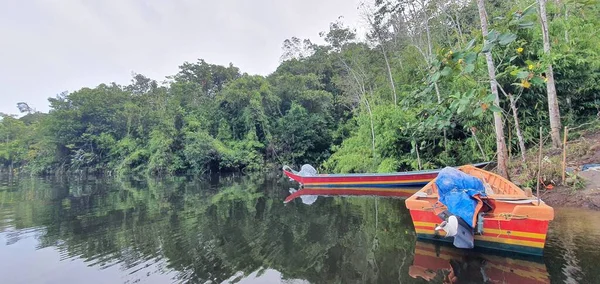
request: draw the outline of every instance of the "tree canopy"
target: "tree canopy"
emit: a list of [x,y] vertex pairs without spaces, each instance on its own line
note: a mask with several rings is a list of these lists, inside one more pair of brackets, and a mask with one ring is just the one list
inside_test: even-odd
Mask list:
[[[326,43],[321,45],[294,36],[283,42],[282,63],[269,76],[249,75],[232,65],[220,66],[201,60],[183,63],[177,72],[162,83],[139,74],[134,75],[129,85],[104,84],[58,95],[49,99],[51,111],[41,114],[22,102],[16,107],[25,115],[20,118],[3,115],[0,124],[0,166],[12,170],[21,169],[36,173],[88,171],[92,172],[145,173],[153,175],[192,174],[223,171],[256,170],[287,164],[297,166],[307,162],[330,172],[398,171],[456,165],[493,159],[496,149],[493,113],[501,113],[509,155],[520,151],[518,135],[528,147],[539,135],[540,125],[547,134],[550,128],[546,86],[548,65],[552,66],[562,125],[570,125],[597,118],[600,108],[600,38],[592,36],[600,27],[600,6],[596,0],[550,1],[546,6],[551,52],[545,52],[538,6],[535,1],[485,1],[488,17],[488,35],[483,37],[476,1],[377,1],[359,7],[368,23],[366,36],[362,37],[339,20],[332,23],[329,30],[321,33]],[[491,93],[485,54],[491,54],[499,93],[497,102]],[[512,95],[515,108],[509,103]]]

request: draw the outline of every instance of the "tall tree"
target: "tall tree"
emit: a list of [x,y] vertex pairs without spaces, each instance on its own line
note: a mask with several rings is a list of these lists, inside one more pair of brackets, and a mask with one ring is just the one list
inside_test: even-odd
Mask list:
[[[546,84],[547,88],[547,93],[549,112],[549,117],[551,129],[551,133],[552,145],[557,148],[560,148],[562,144],[561,142],[560,133],[561,125],[559,108],[552,64],[548,63],[546,75],[547,80]],[[550,60],[550,43],[547,18],[546,13],[546,0],[538,0],[541,25],[542,29],[544,53],[548,60]]]
[[[392,71],[385,46],[386,40],[383,34],[386,27],[382,26],[382,18],[377,16],[378,14],[372,11],[367,9],[363,3],[362,5],[365,16],[370,26],[371,30],[370,34],[368,34],[368,38],[376,42],[381,50],[386,66],[389,80],[394,102],[394,107],[396,107],[398,103],[396,89],[393,76]],[[374,15],[374,17],[371,16]]]
[[[504,130],[501,112],[493,112],[496,137],[498,168],[498,173],[504,177],[508,177],[507,156],[507,150],[504,137]],[[490,81],[491,91],[494,97],[494,104],[499,107],[499,101],[500,103],[496,81],[495,69],[491,51],[485,53]],[[485,41],[488,35],[487,13],[484,4],[484,0],[477,0],[477,4],[479,12],[482,33]]]

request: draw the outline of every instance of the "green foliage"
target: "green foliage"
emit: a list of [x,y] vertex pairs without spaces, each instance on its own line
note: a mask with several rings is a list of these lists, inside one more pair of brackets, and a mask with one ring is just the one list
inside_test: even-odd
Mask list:
[[[130,85],[102,84],[49,98],[51,109],[48,114],[35,112],[23,101],[17,107],[27,115],[20,118],[3,116],[0,126],[0,165],[5,169],[24,169],[36,174],[61,171],[86,172],[146,173],[151,175],[198,174],[220,171],[257,171],[274,164],[300,165],[308,162],[330,172],[397,171],[448,166],[476,162],[494,157],[495,141],[492,113],[502,112],[511,153],[518,151],[511,110],[505,93],[515,96],[520,124],[526,144],[534,144],[541,124],[547,129],[546,72],[549,63],[553,66],[563,124],[573,125],[595,118],[600,110],[600,39],[592,36],[600,27],[600,9],[596,1],[569,1],[548,5],[552,49],[551,56],[544,54],[536,2],[520,1],[492,1],[486,4],[489,16],[489,33],[484,39],[480,31],[478,10],[475,1],[456,3],[432,2],[422,7],[399,1],[376,1],[370,20],[367,41],[361,42],[357,33],[338,20],[322,35],[326,43],[321,45],[296,38],[284,41],[284,61],[267,77],[244,74],[234,65],[220,66],[203,61],[186,62],[163,84],[139,74],[134,75]],[[492,55],[496,68],[496,80],[500,88],[500,103],[496,104],[490,90],[484,52]],[[392,90],[390,76],[396,89]],[[448,13],[431,13],[443,10]]]

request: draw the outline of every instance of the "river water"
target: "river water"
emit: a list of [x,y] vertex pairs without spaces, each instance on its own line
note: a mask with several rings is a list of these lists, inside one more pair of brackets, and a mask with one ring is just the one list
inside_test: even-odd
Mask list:
[[452,278],[459,283],[599,283],[600,274],[600,213],[584,210],[556,208],[556,218],[551,224],[544,257],[535,258],[459,250],[416,240],[410,217],[402,200],[370,197],[320,197],[311,205],[304,204],[298,199],[286,205],[282,202],[294,185],[277,174],[270,176],[237,176],[217,177],[206,181],[178,178],[156,180],[127,178],[121,179],[30,178],[0,181],[0,283],[319,283],[444,283],[445,279]]

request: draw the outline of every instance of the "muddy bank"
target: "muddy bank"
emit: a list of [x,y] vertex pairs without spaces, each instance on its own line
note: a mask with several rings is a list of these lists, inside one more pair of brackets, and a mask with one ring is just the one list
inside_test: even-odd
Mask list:
[[585,208],[600,211],[600,189],[592,190],[583,190],[575,191],[569,188],[561,187],[556,187],[555,189],[546,191],[541,197],[541,199],[551,206],[558,207],[570,207]]
[[541,194],[541,198],[549,205],[553,206],[586,208],[600,211],[600,170],[589,170],[580,172],[578,175],[583,181],[583,188],[578,190],[571,187],[558,186]]
[[[561,149],[545,148],[543,152],[540,177],[541,187],[549,189],[539,193],[541,198],[549,205],[557,207],[575,207],[596,210],[600,211],[600,170],[598,166],[600,162],[600,126],[589,130],[574,134],[568,133],[571,140],[567,141],[566,162],[566,178],[563,185],[562,176],[563,166],[562,168],[563,154]],[[518,159],[512,159],[511,180],[520,186],[532,188],[535,195],[536,179],[538,169],[537,160],[539,155],[536,149],[531,149],[527,154],[527,160],[524,164]]]

